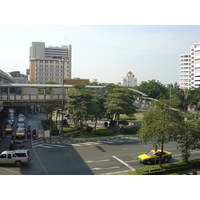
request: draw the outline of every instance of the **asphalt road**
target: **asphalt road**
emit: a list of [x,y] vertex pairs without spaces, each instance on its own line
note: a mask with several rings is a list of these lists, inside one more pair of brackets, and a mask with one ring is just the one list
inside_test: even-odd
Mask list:
[[[148,151],[153,148],[149,145],[139,145],[139,140],[135,137],[131,138],[119,139],[112,140],[75,143],[65,143],[47,144],[41,139],[33,141],[25,138],[27,147],[29,149],[31,156],[31,162],[18,167],[11,165],[7,166],[3,165],[0,166],[0,174],[10,175],[21,175],[19,174],[28,175],[110,175],[125,174],[126,171],[133,170],[143,166],[145,166],[137,161],[137,156]],[[173,157],[170,162],[181,161],[181,151],[176,148],[177,144],[173,142],[165,146],[164,149],[173,153]],[[26,120],[27,125],[30,124],[32,128],[37,128],[40,119],[29,117]],[[7,135],[0,143],[0,151],[5,150],[8,146],[11,135]],[[200,154],[200,151],[196,150],[191,153],[190,159],[199,158]],[[16,128],[16,124],[14,124],[14,129]]]

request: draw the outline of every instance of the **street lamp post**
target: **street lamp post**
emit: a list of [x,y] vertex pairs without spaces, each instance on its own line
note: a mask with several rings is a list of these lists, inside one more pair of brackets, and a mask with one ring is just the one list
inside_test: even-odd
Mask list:
[[61,117],[62,122],[62,126],[60,138],[62,138],[63,134],[63,118],[64,104],[64,95],[65,97],[64,90],[64,71],[65,73],[64,68],[65,62],[69,63],[68,62],[68,58],[67,57],[63,57],[60,61],[61,61],[63,65],[62,66],[63,70],[62,71],[62,119]]

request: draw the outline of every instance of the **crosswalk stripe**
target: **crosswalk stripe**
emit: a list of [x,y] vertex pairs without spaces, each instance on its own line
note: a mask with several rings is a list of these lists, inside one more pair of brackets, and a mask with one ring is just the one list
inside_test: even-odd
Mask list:
[[43,144],[45,142],[43,141],[39,142],[34,142],[33,145]]
[[49,148],[54,148],[51,146],[39,145],[38,146],[34,146],[36,147]]
[[56,147],[62,148],[67,146],[65,145],[66,146],[60,144],[63,144],[61,143],[59,144],[61,145],[57,144],[46,143],[44,140],[40,139],[41,140],[34,140],[33,144],[34,148],[58,148]]
[[42,139],[44,138],[38,138],[37,140],[33,140],[33,146],[36,148],[49,148],[64,147],[69,146],[73,147],[72,146],[76,147],[89,146],[101,144],[109,144],[107,145],[115,143],[129,142],[131,140],[123,139],[125,140],[120,140],[106,141],[108,140],[104,141],[92,142],[87,141],[89,142],[74,143],[70,143],[64,142],[66,143],[59,142],[47,143]]

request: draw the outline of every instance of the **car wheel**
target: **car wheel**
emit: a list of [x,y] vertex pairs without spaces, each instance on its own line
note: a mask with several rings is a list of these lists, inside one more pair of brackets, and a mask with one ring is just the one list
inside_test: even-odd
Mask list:
[[18,168],[19,167],[22,165],[22,162],[20,161],[16,161],[15,164]]
[[150,159],[149,161],[148,159],[147,164],[150,165],[151,163]]
[[168,158],[166,158],[165,157],[164,162],[168,162]]

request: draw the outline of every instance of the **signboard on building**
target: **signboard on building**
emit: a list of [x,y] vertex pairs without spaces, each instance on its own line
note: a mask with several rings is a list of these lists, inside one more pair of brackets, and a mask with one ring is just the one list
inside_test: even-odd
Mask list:
[[26,74],[27,76],[30,75],[30,69],[26,69]]

